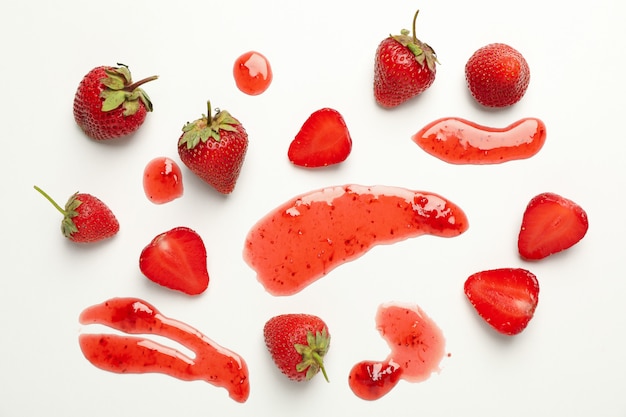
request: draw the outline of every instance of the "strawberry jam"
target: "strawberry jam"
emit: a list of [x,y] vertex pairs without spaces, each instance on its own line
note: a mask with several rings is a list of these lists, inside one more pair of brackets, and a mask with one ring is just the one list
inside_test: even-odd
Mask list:
[[505,128],[496,128],[479,125],[464,119],[451,117],[436,120],[429,124],[413,135],[412,140],[428,153],[446,162],[454,164],[494,164],[507,162],[512,160],[525,159],[535,155],[543,147],[546,137],[546,126],[541,120],[534,118],[527,118],[519,120]]
[[432,373],[439,371],[439,365],[445,354],[445,340],[441,331],[435,323],[417,305],[404,305],[396,303],[388,303],[380,306],[376,316],[376,326],[381,335],[386,341],[392,351],[384,361],[364,361],[356,364],[352,369],[349,376],[349,385],[353,392],[359,397],[366,400],[376,400],[387,394],[401,379],[411,382],[421,382],[429,378]]
[[218,345],[197,330],[183,323],[166,317],[147,302],[135,298],[113,298],[103,303],[89,307],[81,313],[79,320],[81,324],[101,324],[129,334],[151,334],[166,337],[188,348],[196,354],[193,359],[179,351],[143,337],[108,334],[92,334],[84,333],[79,336],[79,344],[84,355],[93,365],[104,370],[117,373],[163,373],[182,380],[203,380],[216,386],[225,388],[233,400],[244,403],[249,395],[249,381],[247,363],[238,355]]
[[386,186],[373,186],[347,185],[330,187],[310,192],[290,200],[268,214],[253,227],[246,238],[243,256],[246,261],[257,273],[257,278],[269,293],[276,295],[288,295],[297,293],[341,264],[356,259],[378,244],[389,244],[409,238],[427,234],[443,237],[456,237],[468,229],[468,221],[463,211],[455,204],[436,194]]
[[233,74],[237,87],[246,94],[251,95],[258,95],[264,92],[268,88],[272,81],[273,77],[273,73],[269,62],[265,56],[255,51],[250,51],[238,57],[235,62],[233,69]]
[[144,191],[148,199],[155,204],[163,204],[169,202],[182,196],[183,192],[182,173],[180,167],[172,159],[165,157],[157,157],[150,161],[144,169],[143,182]]

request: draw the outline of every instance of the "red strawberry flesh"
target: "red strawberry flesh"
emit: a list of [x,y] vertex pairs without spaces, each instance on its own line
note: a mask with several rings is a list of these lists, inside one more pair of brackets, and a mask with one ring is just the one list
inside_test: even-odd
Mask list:
[[586,212],[576,203],[555,193],[542,193],[531,199],[524,213],[518,239],[518,250],[522,258],[530,260],[539,260],[558,252],[568,249],[577,243],[586,235],[588,228],[588,220]]
[[315,112],[307,119],[290,145],[288,152],[288,159],[296,165],[304,167],[319,167],[331,165],[342,162],[349,156],[352,146],[352,141],[346,124],[341,114],[334,109],[324,108]]
[[196,295],[205,291],[209,283],[209,277],[207,269],[207,254],[205,246],[200,236],[194,231],[186,227],[177,227],[155,237],[142,251],[139,262],[141,271],[146,277],[159,285],[191,295]]
[[538,302],[539,284],[534,274],[524,269],[518,268],[501,268],[476,273],[468,277],[464,285],[464,291],[468,299],[482,318],[497,331],[506,335],[516,335],[525,329],[533,316]]

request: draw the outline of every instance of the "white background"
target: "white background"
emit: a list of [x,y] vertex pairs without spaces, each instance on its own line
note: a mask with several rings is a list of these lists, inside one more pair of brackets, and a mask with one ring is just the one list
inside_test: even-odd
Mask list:
[[[317,416],[321,414],[459,416],[625,416],[626,408],[625,302],[623,197],[625,186],[624,73],[625,5],[618,0],[555,2],[531,0],[515,3],[492,0],[412,2],[389,0],[382,5],[337,0],[295,1],[49,1],[5,2],[0,6],[2,150],[2,273],[0,283],[0,416],[108,416],[112,415],[263,416]],[[246,233],[261,216],[293,196],[325,186],[349,183],[391,185],[439,193],[460,205],[469,217],[470,230],[458,238],[444,239],[426,236],[374,249],[292,297],[274,297],[266,293],[240,255]],[[244,405],[232,401],[225,391],[203,382],[183,382],[161,374],[117,375],[96,369],[82,356],[78,344],[78,315],[84,308],[116,296],[135,296],[150,302],[165,315],[186,322],[246,359],[250,369],[251,395]],[[184,168],[185,196],[165,206],[152,205],[142,191],[142,173],[146,163],[156,155],[177,158],[176,143],[184,123],[204,114],[207,99],[241,119],[250,136],[249,152],[234,194],[220,196]],[[346,383],[350,368],[361,359],[384,359],[388,349],[374,327],[377,305],[387,301],[416,302],[443,329],[451,356],[442,362],[442,371],[419,385],[402,382],[384,398],[370,403],[356,398]],[[453,115],[500,127],[527,116],[540,117],[547,124],[547,143],[532,159],[491,166],[451,166],[426,154],[413,143],[410,136],[431,120]],[[115,143],[97,143],[86,138],[72,120],[72,101],[80,79],[94,66],[127,63],[136,80],[157,73],[161,78],[145,86],[155,106],[139,133]],[[410,25],[415,9],[419,7],[418,36],[435,48],[441,63],[433,86],[419,98],[389,112],[376,106],[372,93],[374,51],[384,37]],[[513,338],[500,337],[480,320],[462,294],[463,282],[471,273],[497,267],[524,267],[538,275],[542,289],[535,317],[523,333]],[[330,384],[319,377],[308,384],[293,384],[276,371],[263,345],[262,326],[270,316],[288,312],[309,312],[325,318],[333,338],[327,361]],[[189,226],[202,234],[209,256],[210,289],[194,298],[163,289],[143,278],[138,268],[139,252],[156,234],[176,226]],[[591,221],[587,237],[568,252],[534,263],[523,262],[517,255],[516,240],[523,211],[530,198],[543,191],[554,191],[583,205]],[[492,42],[505,42],[523,52],[531,68],[531,84],[523,100],[507,110],[489,111],[475,106],[464,84],[464,63],[477,48]],[[287,147],[309,114],[322,107],[332,107],[344,115],[355,145],[348,160],[335,168],[309,171],[289,165]],[[88,192],[104,200],[116,213],[122,228],[114,239],[92,246],[76,246],[59,233],[60,215],[32,187],[37,184],[62,203],[75,191]],[[235,58],[250,49],[266,54],[274,69],[274,82],[264,94],[252,98],[236,90],[231,71]]]

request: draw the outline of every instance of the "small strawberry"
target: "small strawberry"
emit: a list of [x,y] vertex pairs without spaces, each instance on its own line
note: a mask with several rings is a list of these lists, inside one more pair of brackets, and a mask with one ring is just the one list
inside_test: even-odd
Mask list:
[[506,107],[514,104],[521,100],[527,90],[530,79],[530,72],[528,64],[520,52],[506,44],[494,43],[478,49],[468,60],[465,67],[467,85],[473,97],[481,104],[487,107],[498,108]]
[[82,243],[92,243],[112,237],[119,231],[119,223],[112,211],[100,200],[92,195],[78,192],[72,195],[68,200],[64,208],[57,204],[50,196],[37,186],[33,187],[46,198],[64,217],[61,224],[62,234],[73,242]]
[[542,193],[532,198],[527,206],[523,215],[522,222],[518,238],[518,251],[522,258],[529,260],[537,260],[542,259],[552,254],[568,249],[577,243],[586,235],[588,228],[588,220],[586,212],[576,203],[559,195],[552,193]]
[[125,136],[134,132],[142,125],[145,120],[147,112],[152,111],[153,107],[148,95],[140,86],[159,77],[152,76],[133,83],[128,67],[118,63],[119,67],[101,66],[93,69],[87,73],[81,81],[75,95],[73,109],[75,121],[88,136],[96,140],[109,140]]
[[319,167],[331,165],[342,162],[349,156],[352,146],[352,141],[347,127],[341,114],[334,109],[324,108],[313,112],[305,122],[296,136],[289,146],[288,153],[289,160],[296,165],[304,167]]
[[209,101],[207,115],[193,122],[185,124],[182,134],[178,142],[178,152],[183,163],[193,172],[203,180],[221,193],[228,194],[233,191],[244,161],[248,145],[248,137],[243,125],[228,112],[217,109],[215,115],[211,117],[211,105]]
[[472,275],[467,279],[464,285],[464,291],[467,297],[478,313],[487,323],[497,331],[506,335],[516,335],[524,330],[533,316],[538,302],[539,284],[534,274],[524,269],[516,268],[503,268],[479,272]]
[[275,316],[267,321],[264,327],[264,337],[267,348],[279,370],[290,379],[296,381],[310,380],[321,370],[327,382],[328,377],[324,368],[323,360],[329,348],[330,336],[326,325],[322,319],[316,316],[307,314],[284,314]]
[[422,93],[431,86],[435,79],[437,59],[434,51],[430,46],[416,38],[415,31],[415,23],[419,11],[415,13],[413,21],[412,36],[408,30],[403,29],[400,35],[390,36],[383,40],[378,46],[375,57],[374,80],[374,95],[378,104],[386,108],[395,107]]
[[169,289],[180,291],[189,295],[196,295],[205,291],[209,283],[209,277],[207,267],[207,252],[202,239],[195,231],[186,227],[177,227],[158,235],[142,250],[139,261],[140,270],[150,280]]

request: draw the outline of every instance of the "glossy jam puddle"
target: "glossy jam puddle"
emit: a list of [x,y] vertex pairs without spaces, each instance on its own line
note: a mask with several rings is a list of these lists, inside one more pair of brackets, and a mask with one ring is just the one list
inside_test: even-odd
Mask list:
[[505,128],[496,128],[484,126],[464,119],[451,117],[439,119],[427,125],[412,136],[412,140],[426,152],[446,162],[453,164],[496,164],[516,160],[529,158],[537,153],[543,147],[546,137],[546,126],[541,120],[534,118],[527,118],[519,120]]
[[338,266],[361,256],[373,247],[380,244],[389,244],[425,234],[443,237],[460,236],[468,227],[467,217],[457,205],[437,194],[387,186],[344,185],[315,190],[288,201],[265,216],[251,229],[246,239],[243,254],[245,260],[257,273],[257,278],[269,293],[282,296],[297,293]]

